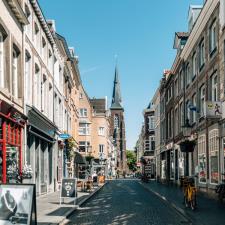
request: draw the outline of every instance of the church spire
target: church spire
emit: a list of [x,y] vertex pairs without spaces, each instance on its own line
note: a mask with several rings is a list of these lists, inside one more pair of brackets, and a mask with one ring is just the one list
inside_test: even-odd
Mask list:
[[115,73],[114,83],[113,92],[112,101],[111,105],[111,109],[123,109],[122,104],[121,106],[122,102],[120,87],[120,81],[119,83],[118,69],[116,64]]

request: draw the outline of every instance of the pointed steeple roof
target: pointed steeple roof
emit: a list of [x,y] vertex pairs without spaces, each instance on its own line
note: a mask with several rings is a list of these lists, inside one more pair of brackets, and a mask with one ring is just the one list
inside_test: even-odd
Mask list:
[[114,85],[113,90],[113,94],[112,98],[111,109],[123,109],[122,105],[122,101],[120,88],[120,84],[119,80],[118,69],[116,65],[115,72]]

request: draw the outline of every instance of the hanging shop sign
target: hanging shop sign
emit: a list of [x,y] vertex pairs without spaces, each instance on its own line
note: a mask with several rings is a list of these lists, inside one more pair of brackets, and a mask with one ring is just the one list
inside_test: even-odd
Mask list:
[[0,187],[0,225],[9,225],[18,224],[35,225],[37,224],[36,207],[35,185],[31,184],[1,184]]
[[63,178],[61,183],[60,200],[60,205],[62,200],[62,199],[66,198],[70,198],[74,199],[74,203],[75,205],[77,194],[77,179],[75,178]]
[[222,115],[222,106],[221,102],[206,101],[205,104],[205,116],[209,118],[220,118]]

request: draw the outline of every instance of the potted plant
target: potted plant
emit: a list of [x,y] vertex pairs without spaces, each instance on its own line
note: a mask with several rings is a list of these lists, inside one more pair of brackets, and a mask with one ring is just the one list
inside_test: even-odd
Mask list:
[[23,183],[30,183],[30,179],[32,179],[33,171],[31,165],[29,165],[25,164],[22,170],[22,179]]
[[7,177],[10,183],[17,183],[17,182],[19,178],[19,171],[16,164],[12,164],[8,166],[7,171]]

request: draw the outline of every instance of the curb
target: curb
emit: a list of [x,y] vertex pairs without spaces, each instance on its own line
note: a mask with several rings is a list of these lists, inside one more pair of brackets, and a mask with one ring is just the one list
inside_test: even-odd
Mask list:
[[73,208],[66,213],[65,214],[64,216],[65,218],[61,220],[58,224],[59,225],[64,225],[68,223],[69,222],[68,218],[80,207],[88,201],[100,191],[108,182],[108,181],[103,184],[103,185],[99,187],[93,192],[84,199],[81,201]]
[[[184,222],[190,223],[188,224],[192,225],[196,224],[190,216],[188,215],[187,214],[182,208],[178,206],[174,203],[169,201],[166,197],[157,192],[153,190],[149,187],[140,182],[139,183],[140,185],[147,190],[155,195],[170,207],[173,209],[181,216],[187,221]],[[200,224],[198,223],[198,225],[202,225]]]

